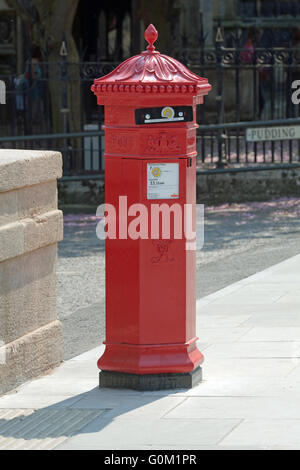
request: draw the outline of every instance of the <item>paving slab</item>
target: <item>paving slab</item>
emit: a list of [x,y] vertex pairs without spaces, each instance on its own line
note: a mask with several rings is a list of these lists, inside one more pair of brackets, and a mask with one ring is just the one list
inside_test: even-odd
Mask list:
[[281,396],[279,397],[259,397],[255,396],[249,397],[189,397],[181,403],[174,409],[166,413],[165,418],[170,419],[217,419],[221,416],[225,419],[238,419],[242,420],[247,419],[257,420],[266,419],[300,419],[300,402],[299,397],[295,398]]
[[272,328],[264,327],[254,327],[249,330],[238,338],[238,342],[240,338],[240,340],[246,342],[298,342],[300,338],[300,327],[279,327],[273,326]]
[[230,432],[240,423],[240,420],[234,419],[200,419],[192,421],[188,419],[173,420],[163,419],[116,419],[113,420],[107,419],[103,416],[95,420],[83,429],[81,433],[74,437],[65,445],[60,445],[57,449],[68,450],[96,447],[98,445],[104,446],[108,449],[116,445],[133,449],[151,445],[154,447],[159,446],[163,447],[171,445],[178,448],[182,446],[215,445],[219,443]]
[[247,420],[243,422],[224,439],[222,443],[223,446],[229,446],[232,448],[236,448],[249,445],[250,444],[258,449],[281,450],[289,450],[300,450],[300,419],[267,419],[257,419],[255,420]]

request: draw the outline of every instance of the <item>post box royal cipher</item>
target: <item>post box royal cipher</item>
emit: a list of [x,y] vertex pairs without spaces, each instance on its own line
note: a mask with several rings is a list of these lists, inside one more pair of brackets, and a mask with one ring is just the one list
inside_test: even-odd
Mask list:
[[[110,74],[96,80],[92,88],[100,105],[105,105],[105,180],[106,204],[114,206],[118,215],[116,225],[117,236],[106,240],[106,332],[105,351],[98,363],[100,371],[100,386],[144,390],[176,388],[189,388],[201,381],[203,356],[196,346],[196,251],[187,248],[188,241],[184,229],[181,237],[175,236],[175,229],[172,225],[167,237],[163,235],[161,226],[155,236],[149,228],[149,237],[132,238],[121,229],[122,220],[131,221],[127,214],[119,213],[134,205],[141,204],[148,212],[148,221],[151,228],[153,206],[170,209],[173,205],[183,210],[190,206],[195,217],[196,205],[196,107],[212,89],[207,80],[197,76],[176,60],[161,54],[153,46],[159,34],[151,24],[145,32],[145,38],[149,44],[146,51],[125,61]],[[175,223],[175,214],[169,209],[171,225]]]

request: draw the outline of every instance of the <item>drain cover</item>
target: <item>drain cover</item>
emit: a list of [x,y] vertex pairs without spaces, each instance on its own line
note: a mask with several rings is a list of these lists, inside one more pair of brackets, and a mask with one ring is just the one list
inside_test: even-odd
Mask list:
[[33,410],[13,409],[0,410],[0,450],[50,450],[55,448],[78,432],[89,423],[102,414],[105,410],[85,410],[72,409],[54,408],[50,409]]

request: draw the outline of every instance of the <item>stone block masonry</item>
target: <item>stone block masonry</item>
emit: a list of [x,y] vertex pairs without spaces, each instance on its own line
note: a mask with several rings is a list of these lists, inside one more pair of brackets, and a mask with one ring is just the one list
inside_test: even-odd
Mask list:
[[57,243],[63,239],[63,214],[58,210],[57,181],[62,175],[62,157],[58,152],[8,150],[0,149],[0,350],[0,394],[6,393],[27,380],[37,377],[57,366],[63,361],[62,327],[56,313],[56,273]]

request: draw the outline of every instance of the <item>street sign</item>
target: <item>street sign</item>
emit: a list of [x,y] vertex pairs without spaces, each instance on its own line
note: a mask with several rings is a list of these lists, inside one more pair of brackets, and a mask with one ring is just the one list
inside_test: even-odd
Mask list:
[[257,128],[248,128],[246,132],[246,142],[261,142],[265,141],[286,140],[293,140],[300,139],[300,125],[295,126],[288,126]]

